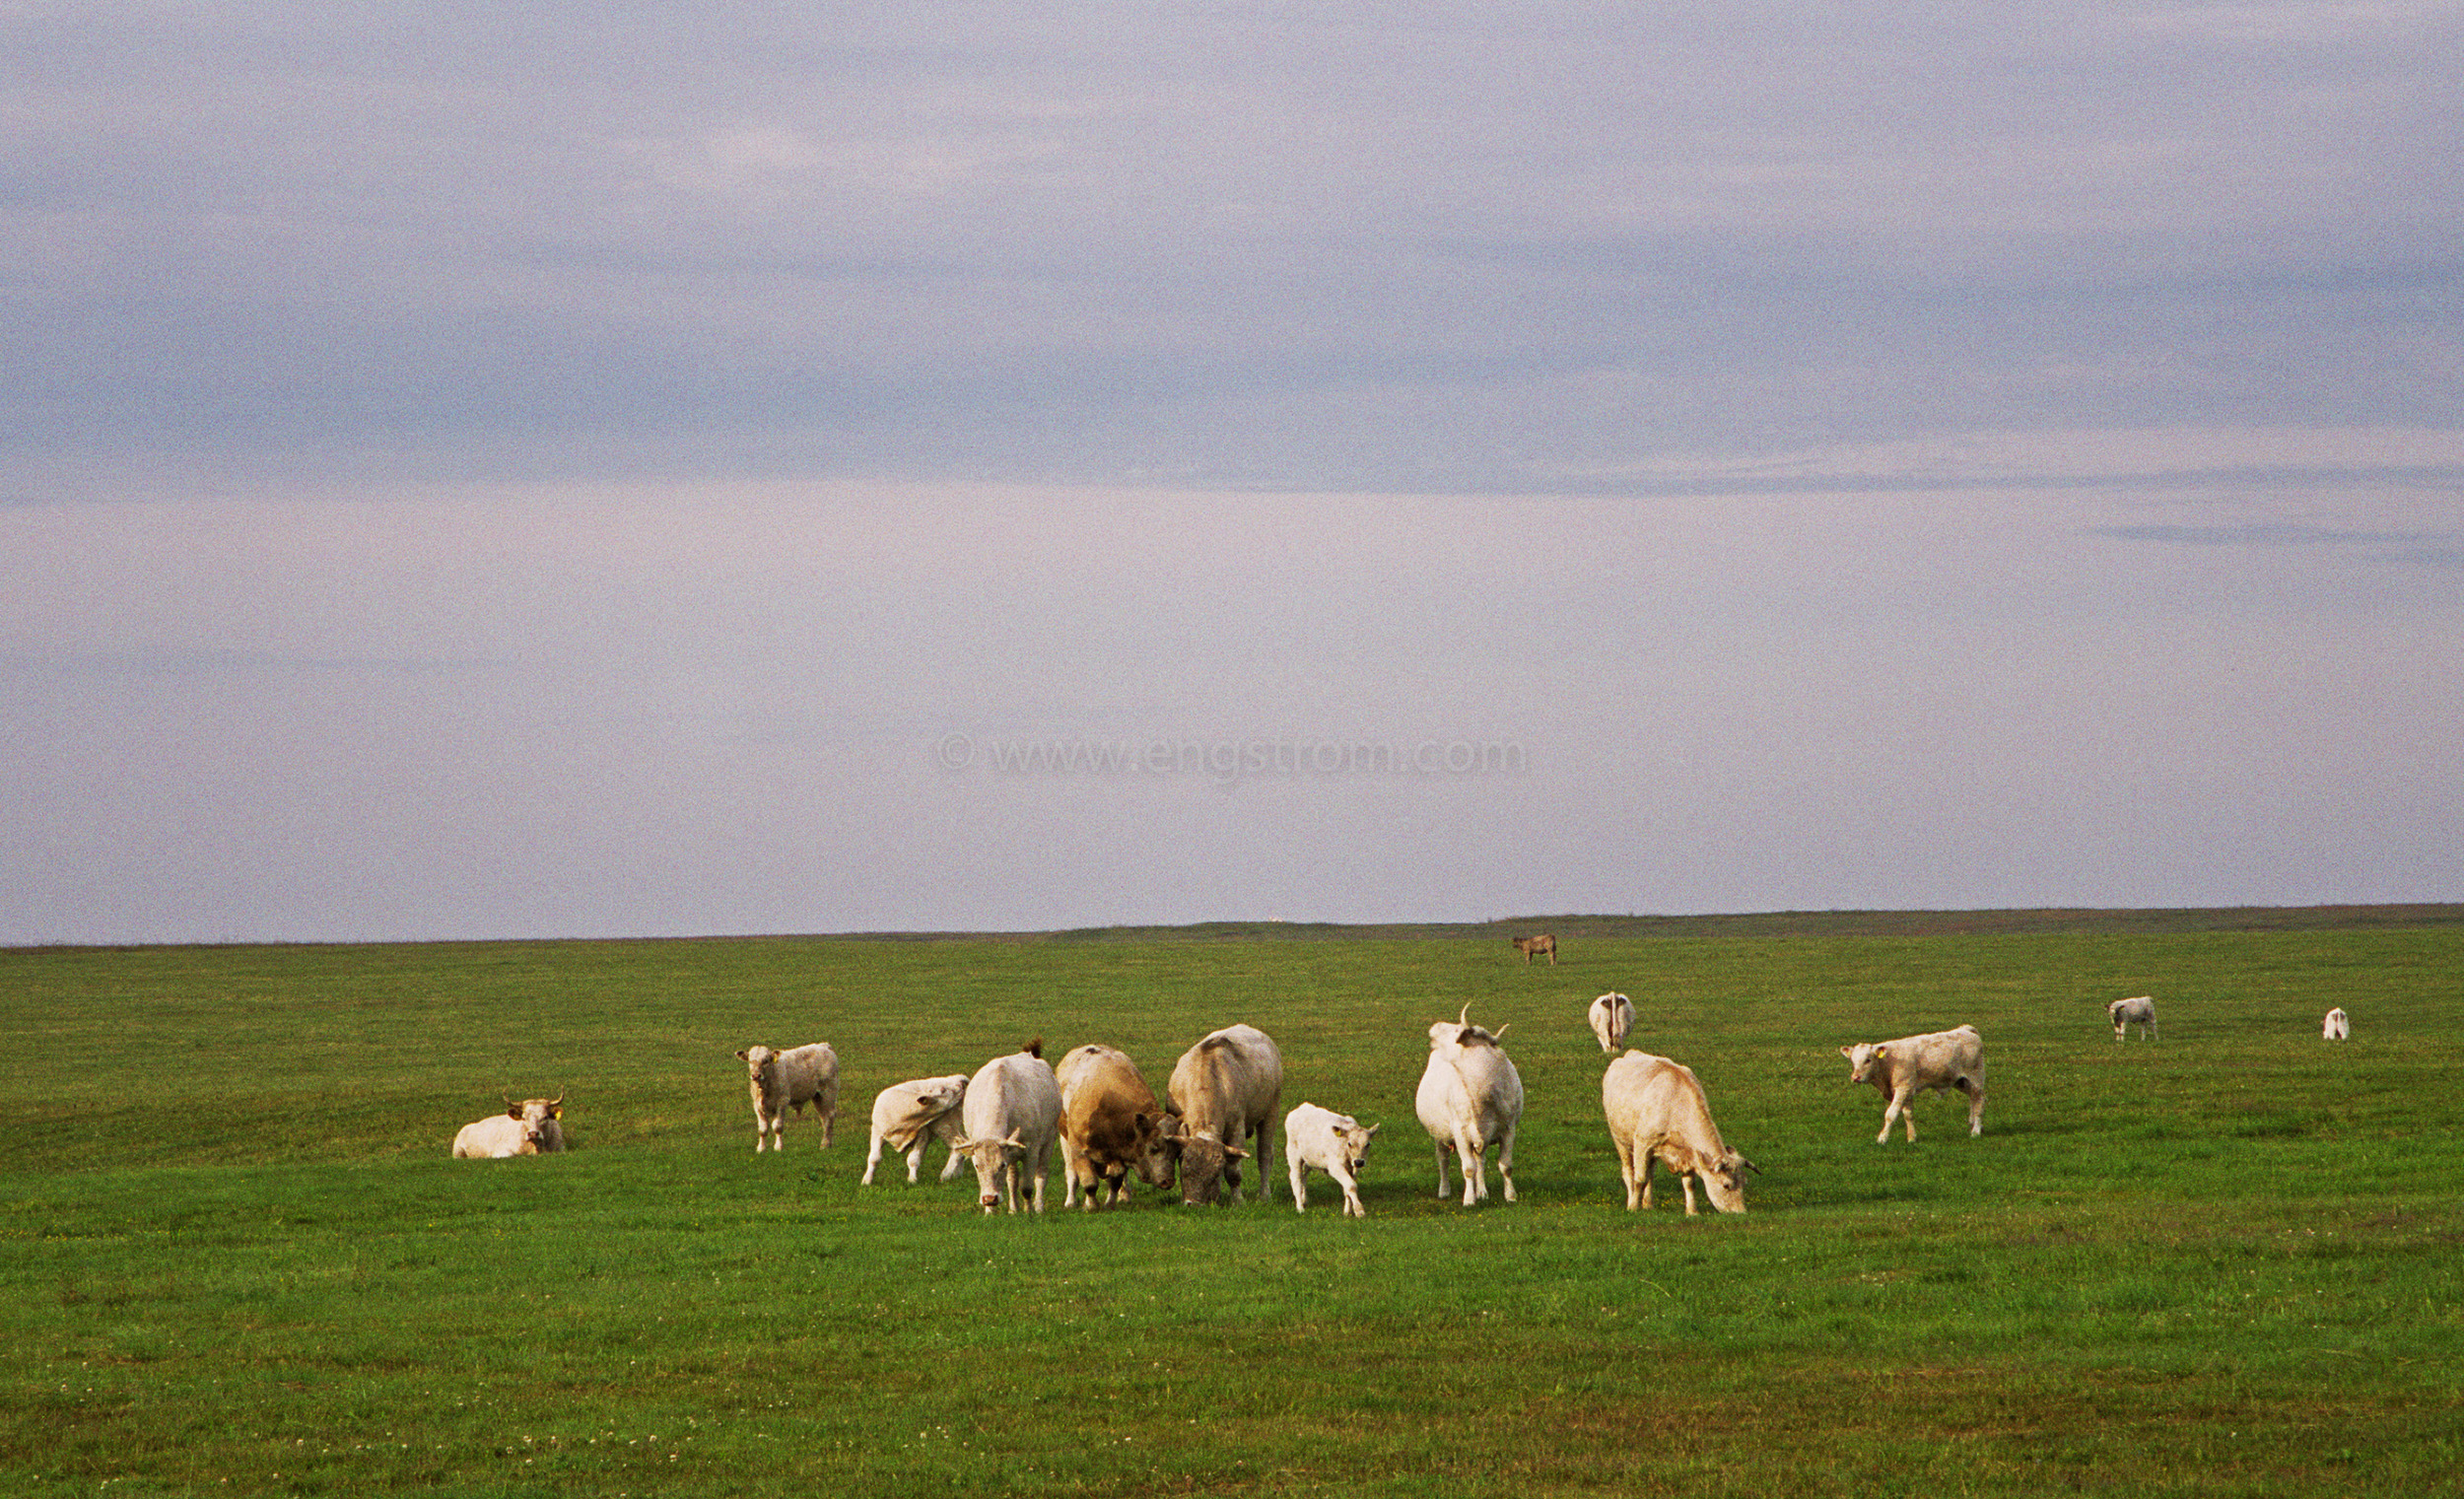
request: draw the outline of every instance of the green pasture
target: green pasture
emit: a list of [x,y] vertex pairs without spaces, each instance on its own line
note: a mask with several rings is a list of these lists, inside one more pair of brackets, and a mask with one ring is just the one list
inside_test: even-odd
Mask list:
[[[1385,935],[1239,928],[999,939],[809,939],[0,951],[0,1493],[19,1495],[1335,1494],[2431,1494],[2464,1486],[2464,929],[2451,912],[2335,923],[1940,923],[1936,928],[1559,927],[1565,962],[1526,967],[1496,933]],[[1272,1204],[1187,1210],[1146,1192],[1122,1210],[1062,1213],[1057,1165],[1043,1218],[978,1213],[973,1176],[856,1188],[872,1092],[905,1077],[969,1070],[1029,1039],[1123,1046],[1159,1088],[1182,1048],[1237,1019],[1274,1035],[1287,1058],[1286,1094],[1385,1123],[1352,1222],[1323,1177],[1295,1215],[1277,1162]],[[1761,1165],[1743,1217],[1624,1212],[1584,1006],[1611,987],[1637,1003],[1636,1045],[1693,1065],[1728,1140]],[[1431,1148],[1410,1111],[1428,1024],[1465,1006],[1505,1037],[1528,1091],[1514,1204],[1437,1200]],[[1986,1133],[1971,1140],[1955,1097],[1918,1104],[1919,1141],[1876,1146],[1882,1100],[1848,1083],[1839,1045],[1968,1023],[1986,1038]],[[844,1058],[838,1140],[791,1122],[784,1154],[755,1157],[738,1048],[822,1040]],[[495,1163],[447,1160],[453,1130],[513,1096],[563,1091],[571,1153]],[[2102,1005],[2153,993],[2163,1039],[2114,1044]],[[2329,1004],[2354,1016],[2350,1044],[2319,1040]]]

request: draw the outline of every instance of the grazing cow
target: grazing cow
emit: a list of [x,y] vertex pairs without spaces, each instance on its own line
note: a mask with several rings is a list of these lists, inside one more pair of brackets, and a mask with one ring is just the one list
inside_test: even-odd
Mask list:
[[1633,1007],[1628,997],[1617,991],[1597,996],[1589,1008],[1588,1021],[1604,1052],[1613,1055],[1623,1048],[1633,1021]]
[[1511,939],[1516,950],[1521,953],[1527,966],[1534,956],[1544,954],[1552,967],[1556,962],[1556,940],[1553,935],[1544,933],[1531,937]]
[[2154,1039],[2156,1031],[2156,1013],[2151,996],[2139,996],[2114,1000],[2108,1006],[2108,1018],[2113,1027],[2116,1043],[2123,1042],[2128,1025],[2136,1023],[2141,1027],[2143,1039]]
[[561,1124],[562,1093],[554,1099],[530,1099],[516,1104],[509,1099],[506,1112],[463,1125],[454,1138],[451,1154],[453,1158],[490,1159],[560,1152],[566,1149]]
[[1496,1034],[1468,1022],[1468,1003],[1457,1022],[1437,1022],[1428,1027],[1430,1054],[1414,1099],[1417,1117],[1434,1141],[1437,1169],[1437,1197],[1448,1195],[1447,1150],[1455,1149],[1463,1177],[1463,1205],[1469,1207],[1488,1195],[1483,1155],[1489,1142],[1498,1144],[1498,1167],[1506,1202],[1516,1200],[1512,1179],[1513,1143],[1525,1098],[1517,1069],[1498,1045],[1503,1027]]
[[1110,1046],[1089,1044],[1069,1052],[1055,1070],[1061,1103],[1060,1133],[1065,1183],[1064,1207],[1072,1205],[1083,1188],[1085,1209],[1094,1209],[1098,1185],[1109,1188],[1109,1202],[1118,1203],[1127,1195],[1130,1172],[1159,1189],[1174,1185],[1175,1156],[1167,1115],[1129,1056]]
[[1357,1191],[1358,1176],[1363,1171],[1372,1138],[1382,1125],[1361,1126],[1356,1119],[1305,1102],[1287,1115],[1282,1128],[1292,1196],[1296,1211],[1306,1211],[1306,1174],[1312,1167],[1323,1171],[1339,1185],[1343,1197],[1342,1215],[1366,1217]]
[[2344,1041],[2350,1038],[2349,1016],[2339,1007],[2335,1007],[2326,1013],[2323,1024],[2323,1039],[2333,1041]]
[[826,1043],[815,1043],[781,1052],[760,1044],[734,1054],[747,1063],[751,1103],[756,1120],[756,1152],[760,1154],[766,1142],[774,1151],[784,1149],[783,1128],[789,1112],[800,1114],[809,1103],[823,1129],[822,1147],[832,1143],[837,1104],[839,1063],[834,1050]]
[[909,1184],[916,1185],[928,1142],[937,1137],[952,1147],[939,1178],[944,1183],[956,1177],[964,1157],[953,1147],[961,1135],[960,1113],[969,1080],[965,1073],[900,1082],[880,1091],[872,1105],[867,1158],[860,1185],[871,1186],[885,1147],[905,1154]]
[[1963,1025],[1948,1031],[1839,1048],[1852,1064],[1851,1083],[1872,1083],[1888,1101],[1877,1144],[1886,1142],[1893,1120],[1904,1118],[1908,1141],[1916,1138],[1911,1102],[1917,1092],[1939,1092],[1956,1088],[1969,1098],[1971,1136],[1980,1134],[1983,1103],[1981,1037],[1971,1025]]
[[1726,1144],[1713,1121],[1699,1079],[1690,1068],[1666,1057],[1630,1050],[1608,1065],[1602,1086],[1604,1114],[1619,1158],[1628,1211],[1651,1206],[1651,1175],[1655,1161],[1675,1171],[1683,1189],[1687,1215],[1695,1215],[1694,1183],[1698,1177],[1711,1206],[1723,1213],[1745,1213],[1742,1172],[1760,1169]]
[[1254,1136],[1261,1201],[1270,1200],[1272,1137],[1284,1075],[1280,1052],[1266,1034],[1247,1024],[1236,1024],[1207,1035],[1179,1058],[1167,1085],[1167,1108],[1179,1124],[1175,1135],[1184,1204],[1210,1204],[1227,1198],[1236,1205],[1241,1199],[1242,1162],[1252,1156],[1239,1142]]
[[1009,1213],[1017,1213],[1021,1194],[1031,1194],[1033,1211],[1042,1213],[1049,1155],[1058,1135],[1061,1105],[1054,1069],[1042,1059],[1042,1040],[1039,1036],[1019,1052],[989,1060],[968,1082],[963,1105],[964,1133],[952,1148],[972,1158],[979,1179],[981,1206],[988,1215],[1004,1202]]

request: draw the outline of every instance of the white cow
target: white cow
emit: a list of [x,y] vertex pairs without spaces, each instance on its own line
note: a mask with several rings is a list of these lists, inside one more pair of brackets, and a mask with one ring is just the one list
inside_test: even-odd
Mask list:
[[451,1154],[453,1158],[489,1159],[561,1152],[566,1148],[560,1123],[563,1094],[554,1099],[531,1099],[515,1104],[509,1099],[506,1112],[463,1125],[454,1138]]
[[1690,1068],[1666,1057],[1629,1050],[1607,1068],[1602,1087],[1604,1114],[1619,1158],[1628,1211],[1651,1206],[1651,1172],[1656,1161],[1676,1172],[1684,1192],[1686,1214],[1695,1215],[1694,1183],[1698,1177],[1712,1206],[1723,1213],[1745,1213],[1742,1172],[1760,1170],[1725,1143],[1713,1120],[1697,1076]]
[[1042,1213],[1049,1157],[1059,1131],[1061,1098],[1053,1067],[1042,1059],[1042,1040],[1039,1036],[1019,1052],[989,1060],[968,1082],[962,1109],[963,1135],[952,1147],[972,1159],[979,1179],[980,1202],[988,1215],[1004,1202],[1009,1213],[1017,1213],[1021,1195],[1031,1195],[1033,1211]]
[[877,1094],[871,1109],[867,1160],[859,1185],[871,1186],[885,1147],[905,1154],[909,1184],[916,1185],[927,1145],[935,1137],[952,1146],[939,1180],[946,1183],[958,1174],[964,1157],[954,1147],[961,1134],[960,1113],[969,1080],[964,1073],[899,1082]]
[[1055,1070],[1061,1096],[1061,1142],[1065,1184],[1064,1208],[1076,1202],[1083,1188],[1085,1209],[1094,1209],[1098,1186],[1109,1189],[1109,1200],[1117,1204],[1127,1195],[1132,1172],[1157,1189],[1171,1187],[1177,1159],[1170,1119],[1130,1057],[1117,1048],[1090,1043],[1068,1052]]
[[2349,1039],[2350,1029],[2348,1016],[2339,1006],[2326,1013],[2323,1024],[2323,1039],[2334,1041],[2344,1041]]
[[2128,1025],[2137,1024],[2142,1028],[2143,1039],[2154,1039],[2156,1032],[2156,1019],[2152,997],[2146,995],[2113,1000],[2108,1006],[2108,1018],[2113,1027],[2116,1043],[2123,1042]]
[[1623,1048],[1633,1022],[1633,1007],[1627,995],[1614,991],[1598,996],[1589,1006],[1588,1021],[1604,1052],[1613,1055]]
[[1339,1185],[1343,1198],[1342,1215],[1366,1217],[1357,1191],[1358,1177],[1365,1165],[1372,1138],[1382,1125],[1361,1126],[1355,1119],[1306,1102],[1287,1114],[1282,1127],[1293,1202],[1297,1211],[1306,1211],[1306,1173],[1313,1168],[1324,1171]]
[[1501,1034],[1468,1023],[1468,1003],[1457,1022],[1436,1022],[1429,1027],[1429,1056],[1414,1099],[1417,1117],[1434,1141],[1437,1168],[1437,1197],[1448,1195],[1447,1150],[1454,1148],[1463,1174],[1463,1205],[1468,1207],[1488,1195],[1483,1154],[1491,1142],[1498,1144],[1498,1168],[1506,1202],[1516,1200],[1512,1179],[1513,1143],[1525,1098],[1518,1072],[1497,1042]]
[[1912,1143],[1916,1134],[1910,1104],[1915,1092],[1939,1092],[1956,1088],[1969,1098],[1972,1136],[1980,1134],[1983,1101],[1981,1037],[1971,1025],[1962,1025],[1952,1030],[1838,1049],[1852,1063],[1851,1083],[1872,1083],[1888,1101],[1877,1144],[1886,1142],[1893,1120],[1905,1118],[1906,1137]]
[[1242,1172],[1239,1162],[1252,1156],[1239,1142],[1255,1137],[1260,1201],[1270,1200],[1272,1139],[1284,1072],[1279,1051],[1267,1035],[1243,1022],[1207,1035],[1179,1058],[1167,1086],[1167,1109],[1175,1118],[1180,1179],[1184,1204],[1210,1204],[1226,1198],[1236,1205],[1241,1199]]
[[837,1105],[839,1061],[834,1050],[826,1043],[815,1043],[781,1052],[759,1044],[734,1054],[747,1063],[750,1098],[757,1124],[756,1152],[760,1154],[766,1142],[774,1151],[784,1149],[783,1126],[789,1112],[800,1114],[809,1103],[823,1129],[822,1147],[832,1142]]

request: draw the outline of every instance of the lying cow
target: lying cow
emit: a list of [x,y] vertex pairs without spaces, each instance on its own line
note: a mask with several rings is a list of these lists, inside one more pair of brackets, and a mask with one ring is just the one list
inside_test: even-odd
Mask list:
[[1065,1183],[1064,1207],[1074,1204],[1083,1189],[1085,1209],[1095,1208],[1098,1185],[1108,1189],[1110,1202],[1118,1203],[1127,1195],[1129,1176],[1133,1172],[1155,1189],[1173,1186],[1176,1157],[1169,1117],[1129,1056],[1110,1046],[1088,1044],[1069,1052],[1055,1069],[1061,1105],[1060,1137]]
[[2156,1028],[2156,1014],[2151,995],[2115,999],[2108,1006],[2108,1018],[2113,1027],[2115,1042],[2123,1042],[2128,1025],[2137,1024],[2142,1028],[2142,1039],[2155,1039]]
[[1725,1143],[1712,1118],[1696,1073],[1672,1059],[1630,1050],[1608,1065],[1602,1086],[1604,1114],[1619,1159],[1628,1211],[1651,1206],[1653,1164],[1664,1164],[1677,1174],[1684,1192],[1686,1215],[1695,1215],[1694,1182],[1698,1178],[1712,1206],[1722,1213],[1744,1213],[1743,1172],[1760,1170]]
[[759,1044],[734,1054],[747,1063],[750,1098],[756,1121],[756,1152],[761,1153],[766,1142],[774,1151],[784,1149],[783,1130],[787,1116],[811,1107],[823,1129],[822,1146],[826,1148],[832,1142],[837,1105],[839,1063],[834,1050],[826,1043],[815,1043],[781,1052]]
[[1457,1022],[1436,1022],[1429,1027],[1429,1056],[1414,1099],[1417,1116],[1435,1143],[1438,1198],[1448,1195],[1447,1151],[1456,1151],[1463,1179],[1463,1205],[1469,1207],[1488,1195],[1483,1154],[1490,1143],[1498,1145],[1498,1167],[1506,1202],[1516,1200],[1512,1179],[1513,1143],[1525,1098],[1517,1070],[1497,1043],[1501,1034],[1468,1023],[1468,1003]]
[[2341,1007],[2335,1007],[2326,1013],[2323,1024],[2323,1039],[2333,1041],[2344,1041],[2349,1039],[2350,1030],[2348,1017]]
[[508,1098],[506,1112],[463,1125],[453,1140],[451,1158],[493,1159],[560,1152],[566,1148],[560,1121],[563,1093],[552,1099],[531,1099],[515,1104]]
[[1613,1055],[1623,1048],[1633,1022],[1633,1006],[1627,996],[1617,991],[1597,996],[1588,1010],[1588,1021],[1604,1052]]
[[1948,1031],[1839,1048],[1852,1064],[1851,1083],[1872,1083],[1888,1101],[1877,1144],[1886,1142],[1893,1120],[1904,1118],[1907,1141],[1913,1142],[1916,1134],[1910,1103],[1917,1092],[1941,1092],[1956,1088],[1969,1098],[1971,1136],[1980,1134],[1983,1102],[1981,1038],[1972,1026],[1963,1025]]
[[1061,1105],[1054,1069],[1042,1059],[1042,1039],[1038,1037],[1019,1052],[990,1060],[969,1079],[962,1108],[963,1135],[952,1147],[972,1159],[979,1179],[981,1206],[988,1215],[1002,1203],[1014,1215],[1022,1196],[1031,1194],[1033,1211],[1042,1213],[1049,1156],[1058,1133]]
[[1545,955],[1553,967],[1556,962],[1556,940],[1552,934],[1544,933],[1531,937],[1511,939],[1516,950],[1521,953],[1527,966],[1536,955]]
[[905,1155],[909,1185],[916,1185],[928,1143],[936,1137],[952,1147],[938,1180],[951,1181],[960,1171],[964,1156],[953,1147],[962,1134],[960,1113],[968,1083],[965,1073],[898,1082],[877,1094],[871,1109],[868,1152],[860,1185],[871,1186],[885,1147]]
[[1358,1177],[1365,1164],[1371,1141],[1381,1125],[1360,1125],[1356,1119],[1305,1102],[1286,1116],[1283,1130],[1292,1198],[1297,1211],[1306,1211],[1306,1173],[1312,1168],[1323,1171],[1338,1184],[1343,1197],[1342,1215],[1366,1217],[1357,1191]]
[[1205,1036],[1179,1058],[1167,1084],[1167,1108],[1179,1123],[1176,1137],[1184,1204],[1209,1204],[1226,1199],[1237,1205],[1241,1198],[1242,1171],[1239,1163],[1252,1157],[1240,1142],[1255,1137],[1260,1201],[1270,1200],[1272,1136],[1283,1079],[1280,1052],[1266,1034],[1247,1024],[1236,1024]]

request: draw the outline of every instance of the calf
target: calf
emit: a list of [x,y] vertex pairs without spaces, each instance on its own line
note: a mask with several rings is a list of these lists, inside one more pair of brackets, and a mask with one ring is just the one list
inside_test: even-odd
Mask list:
[[554,1099],[531,1099],[515,1104],[509,1099],[506,1112],[466,1124],[456,1133],[451,1152],[453,1158],[489,1159],[561,1152],[566,1148],[560,1123],[563,1093]]
[[1552,934],[1544,933],[1531,937],[1511,939],[1516,950],[1521,953],[1527,966],[1536,955],[1545,955],[1552,967],[1556,962],[1556,940]]
[[1694,1183],[1698,1178],[1712,1206],[1722,1213],[1745,1213],[1742,1172],[1760,1170],[1723,1141],[1694,1071],[1669,1058],[1630,1050],[1608,1066],[1603,1080],[1603,1108],[1618,1155],[1628,1210],[1650,1207],[1654,1162],[1667,1165],[1677,1176],[1684,1192],[1686,1215],[1695,1215]]
[[939,1178],[944,1183],[956,1177],[964,1157],[954,1146],[961,1136],[960,1113],[968,1083],[965,1073],[900,1082],[878,1093],[871,1108],[868,1153],[860,1185],[871,1186],[885,1146],[905,1154],[909,1184],[916,1185],[927,1144],[936,1137],[952,1147]]
[[2141,1027],[2143,1039],[2155,1039],[2156,1028],[2156,1013],[2151,996],[2139,996],[2114,1000],[2108,1006],[2108,1018],[2113,1027],[2116,1043],[2123,1042],[2128,1025],[2137,1024]]
[[1633,1022],[1633,1007],[1628,997],[1617,991],[1597,996],[1588,1010],[1588,1021],[1604,1052],[1613,1055],[1623,1048]]
[[1072,1205],[1083,1188],[1086,1210],[1095,1207],[1098,1185],[1109,1189],[1109,1200],[1117,1204],[1127,1193],[1129,1176],[1133,1172],[1156,1189],[1173,1186],[1176,1159],[1168,1116],[1129,1056],[1110,1046],[1090,1044],[1071,1051],[1055,1069],[1061,1102],[1060,1136],[1065,1184],[1064,1206]]
[[1292,1196],[1296,1211],[1306,1211],[1306,1173],[1313,1168],[1324,1171],[1339,1185],[1343,1198],[1342,1215],[1366,1217],[1357,1191],[1357,1179],[1365,1164],[1371,1141],[1381,1125],[1361,1126],[1355,1119],[1305,1102],[1287,1115],[1282,1128]]
[[2326,1013],[2323,1024],[2323,1039],[2333,1041],[2344,1041],[2349,1039],[2350,1030],[2348,1016],[2339,1006]]
[[1888,1101],[1877,1144],[1886,1142],[1893,1120],[1904,1118],[1907,1141],[1913,1142],[1916,1136],[1910,1101],[1916,1092],[1939,1092],[1956,1088],[1969,1098],[1972,1136],[1980,1134],[1983,1102],[1981,1038],[1972,1026],[1963,1025],[1948,1031],[1839,1048],[1852,1064],[1851,1082],[1874,1084]]
[[1456,1023],[1438,1022],[1429,1026],[1429,1055],[1415,1097],[1416,1116],[1435,1142],[1438,1197],[1448,1195],[1447,1151],[1453,1147],[1463,1176],[1463,1205],[1469,1207],[1488,1195],[1483,1154],[1491,1142],[1498,1144],[1498,1167],[1506,1202],[1517,1196],[1511,1177],[1514,1139],[1525,1098],[1518,1071],[1497,1043],[1503,1028],[1495,1034],[1468,1022],[1468,1003]]
[[756,1121],[756,1153],[767,1143],[774,1151],[784,1149],[783,1130],[787,1117],[810,1105],[823,1129],[822,1147],[832,1142],[837,1102],[839,1061],[828,1043],[815,1043],[781,1052],[759,1044],[734,1054],[747,1063],[751,1103]]
[[1043,1061],[1040,1036],[1019,1052],[988,1061],[968,1082],[963,1107],[964,1134],[952,1148],[972,1158],[979,1178],[981,1207],[988,1215],[1003,1202],[1014,1215],[1031,1183],[1032,1210],[1042,1213],[1049,1155],[1058,1132],[1061,1102],[1053,1067]]
[[1254,1137],[1262,1202],[1270,1199],[1272,1134],[1284,1075],[1280,1052],[1266,1034],[1247,1024],[1237,1024],[1207,1035],[1180,1057],[1168,1082],[1168,1110],[1177,1118],[1176,1143],[1184,1204],[1239,1203],[1242,1180],[1240,1162],[1252,1156],[1239,1142]]

